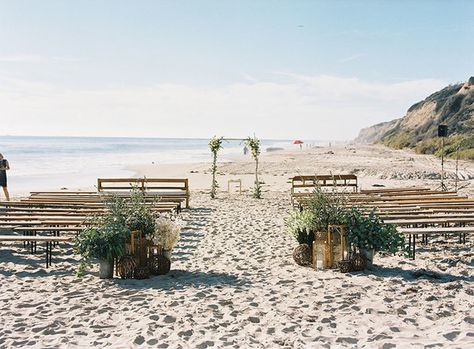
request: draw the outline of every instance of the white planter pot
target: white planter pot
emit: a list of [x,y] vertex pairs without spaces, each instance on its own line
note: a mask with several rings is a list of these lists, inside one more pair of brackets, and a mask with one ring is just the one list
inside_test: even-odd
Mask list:
[[169,259],[171,261],[172,252],[171,248],[170,250],[162,250],[162,255]]
[[99,260],[99,278],[102,279],[113,278],[113,261],[105,260]]
[[364,249],[360,249],[361,254],[365,256],[367,260],[367,267],[368,269],[372,268],[373,264],[373,260],[374,258],[375,252],[373,249],[369,250]]

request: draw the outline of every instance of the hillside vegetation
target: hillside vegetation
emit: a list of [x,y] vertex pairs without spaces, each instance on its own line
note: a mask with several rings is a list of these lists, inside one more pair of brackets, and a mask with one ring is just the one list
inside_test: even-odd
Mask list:
[[445,154],[452,157],[456,156],[456,152],[459,148],[458,156],[462,159],[474,160],[474,77],[471,77],[466,83],[447,86],[443,89],[434,93],[422,101],[411,106],[404,117],[361,130],[356,142],[378,142],[394,148],[412,148],[419,153],[441,155],[441,140],[437,136],[438,124],[444,124],[448,126],[449,137],[445,139]]

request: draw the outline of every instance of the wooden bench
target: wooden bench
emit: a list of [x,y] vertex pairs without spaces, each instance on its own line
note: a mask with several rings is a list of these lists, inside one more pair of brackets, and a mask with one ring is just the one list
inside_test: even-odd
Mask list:
[[361,193],[366,194],[384,194],[389,193],[410,192],[422,192],[431,191],[431,189],[426,187],[402,187],[398,188],[388,188],[374,189],[370,189],[360,190]]
[[0,235],[0,242],[24,242],[22,243],[30,242],[34,243],[39,242],[45,242],[46,262],[46,268],[52,265],[52,253],[53,245],[57,244],[60,242],[72,242],[73,238],[71,237],[47,236],[24,236],[4,235]]
[[404,228],[398,227],[397,230],[404,235],[408,235],[409,243],[409,254],[412,259],[415,259],[416,243],[416,239],[418,235],[422,235],[423,241],[426,241],[428,235],[443,234],[459,234],[460,242],[466,242],[466,234],[470,233],[474,233],[474,226],[469,226],[467,227],[436,227],[414,228]]
[[11,221],[4,220],[0,220],[0,230],[9,230],[13,229],[17,227],[33,227],[38,226],[61,227],[65,228],[68,227],[72,227],[81,226],[79,227],[91,226],[95,224],[94,222],[90,222],[82,220],[78,221],[79,220],[68,220],[64,219],[60,220],[54,220],[43,219],[39,220],[27,220],[19,221],[15,220]]
[[96,192],[94,191],[77,191],[63,190],[61,191],[34,191],[30,192],[30,195],[34,196],[35,195],[49,194],[56,195],[70,195],[75,194],[79,195],[96,194]]
[[[62,214],[93,214],[107,211],[107,207],[104,203],[96,202],[65,201],[59,200],[52,201],[50,200],[41,200],[37,199],[31,200],[25,199],[22,201],[18,201],[0,202],[0,214],[11,214],[14,212],[35,212],[47,214],[61,213]],[[151,201],[146,203],[153,211],[160,212],[167,212],[178,211],[179,207],[179,203],[163,202],[153,202]]]
[[110,192],[114,193],[126,191],[130,191],[134,186],[141,190],[147,195],[158,197],[162,200],[172,202],[185,202],[185,207],[189,209],[189,204],[190,196],[188,180],[187,178],[99,178],[97,182],[97,188],[100,193]]
[[389,224],[400,226],[406,226],[427,225],[435,225],[442,224],[446,225],[451,224],[474,224],[474,219],[471,217],[430,217],[422,218],[416,217],[412,217],[407,219],[394,219],[390,218],[390,219],[383,218],[384,223]]
[[311,196],[315,188],[319,187],[320,188],[345,189],[349,188],[353,192],[357,192],[358,185],[357,176],[348,174],[346,175],[303,175],[295,176],[291,178],[292,185],[291,190],[291,199],[292,205],[295,205],[295,201],[298,203],[307,199]]
[[81,221],[85,221],[88,217],[84,215],[46,215],[31,213],[20,215],[0,215],[0,221],[24,221],[47,220],[60,220]]

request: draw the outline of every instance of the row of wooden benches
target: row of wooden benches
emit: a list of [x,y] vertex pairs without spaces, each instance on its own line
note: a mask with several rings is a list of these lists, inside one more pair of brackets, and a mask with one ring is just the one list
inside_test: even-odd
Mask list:
[[460,243],[466,243],[466,235],[474,233],[474,200],[464,196],[460,196],[455,193],[434,191],[424,188],[407,191],[407,189],[398,191],[392,189],[387,192],[380,190],[362,193],[370,198],[361,197],[352,200],[367,210],[374,210],[385,223],[397,226],[398,231],[407,236],[411,257],[415,259],[416,244],[418,237],[421,236],[421,242],[426,244],[431,236],[448,235],[458,235]]
[[465,242],[467,234],[474,233],[474,199],[465,196],[461,196],[454,192],[441,191],[423,187],[395,188],[381,188],[357,191],[357,177],[353,175],[337,175],[335,176],[297,176],[292,179],[291,200],[292,204],[304,207],[312,197],[316,188],[335,198],[338,198],[340,203],[349,207],[356,207],[366,214],[374,211],[386,224],[394,224],[400,232],[406,235],[409,243],[411,257],[415,259],[416,241],[420,234],[424,243],[428,242],[428,236],[437,235],[458,234],[461,242]]
[[188,179],[130,178],[114,178],[112,179],[98,179],[98,191],[67,191],[31,192],[29,197],[15,202],[0,202],[0,231],[8,231],[10,235],[0,235],[0,241],[8,242],[17,241],[29,246],[32,252],[36,253],[36,244],[40,242],[45,244],[46,266],[50,266],[52,259],[52,247],[61,242],[68,242],[72,241],[72,236],[59,236],[61,232],[70,233],[77,233],[89,225],[88,217],[92,215],[100,215],[108,210],[106,202],[111,196],[130,197],[132,187],[143,191],[146,204],[155,212],[178,212],[184,207],[189,207],[189,201],[190,197]]

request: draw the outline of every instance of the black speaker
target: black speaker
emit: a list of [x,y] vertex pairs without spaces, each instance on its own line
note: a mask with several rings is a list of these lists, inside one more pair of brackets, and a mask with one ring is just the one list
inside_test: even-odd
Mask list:
[[439,125],[438,128],[438,137],[447,137],[448,135],[448,126],[446,125]]

